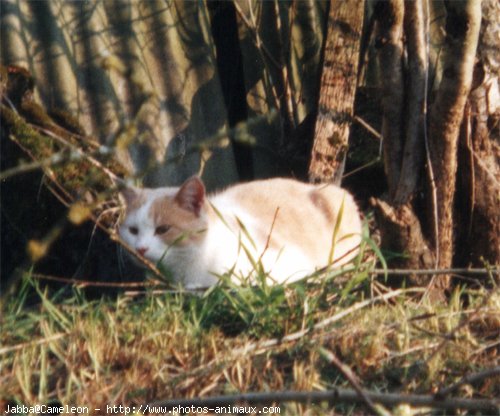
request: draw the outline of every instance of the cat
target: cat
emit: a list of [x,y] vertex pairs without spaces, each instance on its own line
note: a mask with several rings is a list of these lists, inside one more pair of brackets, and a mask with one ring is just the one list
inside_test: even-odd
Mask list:
[[304,278],[332,262],[332,267],[338,267],[353,259],[359,251],[362,224],[358,209],[352,196],[346,191],[334,185],[311,185],[291,179],[280,178],[261,180],[235,185],[219,193],[207,196],[203,182],[199,177],[193,176],[178,188],[170,187],[154,189],[127,188],[121,191],[125,204],[125,216],[119,228],[120,237],[140,254],[156,264],[160,264],[172,273],[175,281],[188,289],[207,288],[217,283],[222,275],[230,272],[234,283],[255,282],[256,272],[265,273],[271,284],[291,282]]

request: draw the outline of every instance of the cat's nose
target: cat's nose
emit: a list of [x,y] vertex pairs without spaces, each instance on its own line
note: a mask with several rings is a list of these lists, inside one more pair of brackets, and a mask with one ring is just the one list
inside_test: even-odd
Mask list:
[[144,247],[139,247],[135,250],[142,256],[146,255],[145,254],[148,250],[148,248]]

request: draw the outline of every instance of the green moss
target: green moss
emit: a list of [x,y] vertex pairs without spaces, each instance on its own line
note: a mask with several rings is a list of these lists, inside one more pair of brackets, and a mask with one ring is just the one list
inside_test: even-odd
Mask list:
[[85,132],[84,128],[80,124],[78,119],[68,112],[60,109],[51,109],[49,115],[56,123],[70,132],[81,136],[85,136]]
[[54,152],[54,143],[53,139],[41,134],[25,121],[25,119],[10,109],[3,105],[1,105],[1,119],[3,128],[7,130],[14,140],[21,146],[24,151],[28,152],[31,157],[36,160],[40,160],[51,156]]
[[[42,125],[63,141],[88,153],[91,149],[96,147],[96,143],[90,143],[85,149],[81,144],[81,140],[57,126],[39,105],[34,103],[26,107],[31,110],[22,115],[1,104],[1,117],[2,125],[8,136],[25,152],[34,160],[39,161],[45,160],[57,153],[69,148],[53,137],[41,133],[24,117],[26,113],[38,120],[37,125]],[[82,188],[87,190],[104,191],[110,189],[110,181],[108,175],[102,170],[83,157],[78,160],[74,160],[52,167],[51,172],[55,173],[55,178],[62,187],[73,196],[82,195]],[[125,175],[125,168],[111,157],[102,161],[102,165],[119,175]]]

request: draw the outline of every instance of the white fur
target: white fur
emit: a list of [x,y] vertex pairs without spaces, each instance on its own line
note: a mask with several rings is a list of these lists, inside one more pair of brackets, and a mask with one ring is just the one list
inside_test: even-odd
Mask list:
[[[209,287],[217,283],[221,275],[230,272],[232,280],[237,284],[248,279],[253,282],[256,274],[255,263],[261,265],[270,279],[270,283],[279,283],[296,281],[327,265],[334,224],[310,230],[311,234],[306,237],[320,242],[324,248],[313,258],[307,254],[298,241],[275,241],[268,248],[262,237],[263,227],[268,227],[267,232],[271,231],[271,223],[263,224],[257,212],[251,212],[248,207],[242,206],[231,189],[209,198],[209,202],[222,217],[211,215],[204,237],[195,243],[184,246],[167,246],[164,241],[154,235],[155,225],[148,214],[150,207],[154,200],[162,195],[174,196],[177,188],[163,188],[156,190],[143,190],[139,192],[148,192],[147,202],[138,209],[129,213],[120,228],[120,235],[127,243],[136,249],[143,247],[147,248],[146,257],[154,262],[160,262],[172,272],[175,280],[189,289]],[[355,249],[360,242],[361,224],[353,198],[346,192],[332,186],[332,196],[345,198],[349,219],[346,228],[342,230],[342,235],[352,236],[338,242],[335,247],[335,258],[351,251],[339,265],[353,258],[357,253]],[[323,215],[309,207],[304,209],[304,216]],[[313,226],[319,222],[314,218],[302,218],[304,224]],[[302,184],[305,195],[316,188],[312,185]],[[132,235],[129,230],[129,226],[136,226],[140,232],[136,235]],[[236,217],[245,225],[246,233],[237,226]],[[296,201],[280,201],[280,203],[301,203]],[[296,226],[290,222],[289,227]],[[203,211],[201,215],[209,215]]]

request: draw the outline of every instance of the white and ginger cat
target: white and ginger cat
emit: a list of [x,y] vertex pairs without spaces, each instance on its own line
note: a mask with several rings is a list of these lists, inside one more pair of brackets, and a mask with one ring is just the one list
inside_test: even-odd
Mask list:
[[189,179],[179,188],[170,187],[154,189],[128,188],[122,191],[126,206],[126,214],[119,231],[121,238],[139,253],[154,263],[161,264],[171,271],[175,280],[187,288],[205,288],[216,284],[220,275],[230,272],[235,283],[254,282],[255,273],[264,271],[269,276],[271,284],[296,281],[331,263],[332,267],[337,267],[347,262],[357,255],[361,236],[361,222],[357,207],[351,195],[346,191],[334,185],[311,185],[288,179],[269,179],[235,185],[217,194],[207,196],[202,181],[196,176]]

